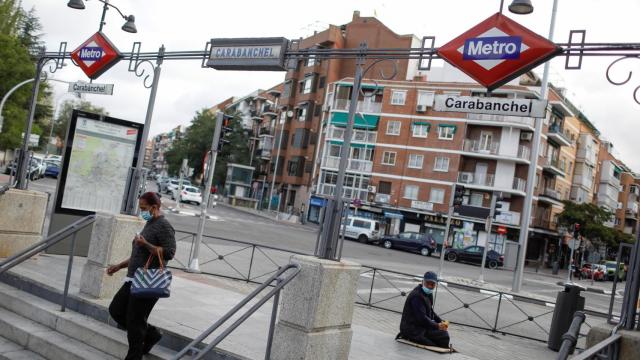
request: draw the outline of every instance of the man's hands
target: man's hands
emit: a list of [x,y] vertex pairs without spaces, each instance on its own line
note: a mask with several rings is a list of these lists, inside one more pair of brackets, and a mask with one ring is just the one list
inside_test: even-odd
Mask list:
[[445,320],[439,323],[438,324],[438,329],[443,331],[447,331],[448,329],[448,321]]

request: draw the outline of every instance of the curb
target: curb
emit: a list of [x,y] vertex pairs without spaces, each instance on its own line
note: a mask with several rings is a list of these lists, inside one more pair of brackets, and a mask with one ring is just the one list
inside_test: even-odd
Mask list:
[[[200,215],[201,214],[189,211],[180,210],[172,207],[168,207],[167,210],[172,213],[177,214],[187,215],[190,216],[199,217]],[[207,219],[215,220],[219,220],[220,219],[216,216],[208,214],[205,215]]]
[[[613,294],[612,293],[612,291],[599,288],[595,287],[589,287],[587,286],[585,291],[602,294],[609,295]],[[565,284],[565,282],[559,281],[558,280],[557,285],[564,286]],[[577,284],[581,286],[583,285],[579,284]]]

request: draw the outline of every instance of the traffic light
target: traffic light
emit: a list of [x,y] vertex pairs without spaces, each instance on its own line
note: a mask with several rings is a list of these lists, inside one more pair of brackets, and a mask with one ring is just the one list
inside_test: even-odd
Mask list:
[[503,206],[502,200],[504,199],[498,198],[495,205],[494,210],[494,218],[497,216],[501,215]]
[[229,144],[231,142],[225,137],[228,137],[233,130],[232,126],[231,121],[233,118],[233,116],[225,114],[224,113],[220,136],[218,143],[218,149],[217,147],[218,152],[222,151],[222,149],[225,144]]
[[580,225],[579,223],[575,223],[574,226],[574,233],[573,235],[574,239],[578,239],[580,235]]
[[460,207],[463,203],[463,199],[465,191],[465,190],[464,186],[456,186],[455,189],[454,194],[453,205],[456,209]]

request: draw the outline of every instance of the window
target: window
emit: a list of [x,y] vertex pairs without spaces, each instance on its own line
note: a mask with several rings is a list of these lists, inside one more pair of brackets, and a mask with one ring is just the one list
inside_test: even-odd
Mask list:
[[383,152],[382,163],[384,165],[395,165],[396,161],[396,157],[397,153],[396,152],[392,152],[387,151]]
[[430,197],[429,201],[433,203],[441,204],[444,203],[444,197],[445,193],[444,189],[438,188],[432,188],[430,193]]
[[296,113],[298,121],[302,122],[306,121],[307,117],[307,105],[304,105],[296,109]]
[[392,90],[391,106],[392,105],[403,105],[405,104],[406,96],[406,90]]
[[286,108],[284,108],[281,110],[279,122],[280,124],[284,124],[286,120],[287,116],[287,112]]
[[312,92],[313,92],[313,86],[315,75],[313,74],[307,74],[306,76],[305,74],[305,78],[301,83],[301,88],[300,90],[302,94],[308,94]]
[[321,89],[324,88],[326,80],[326,78],[327,77],[323,76],[319,78],[318,87],[319,88]]
[[309,56],[306,61],[306,66],[314,66],[316,62],[315,55],[309,55]]
[[400,135],[401,123],[400,121],[389,121],[387,124],[387,129],[386,134],[389,135]]
[[294,176],[299,177],[303,175],[304,167],[304,157],[299,156],[295,156],[290,160],[288,161],[287,170],[289,176]]
[[293,91],[293,84],[291,80],[285,81],[284,88],[282,96],[284,98],[289,98]]
[[449,158],[447,157],[437,157],[435,158],[434,167],[434,171],[447,172],[449,167]]
[[412,133],[413,137],[417,137],[426,138],[428,134],[429,128],[429,124],[427,123],[413,123],[412,128]]
[[456,130],[456,126],[452,125],[439,125],[438,128],[438,138],[440,139],[451,140],[455,137],[454,136]]
[[408,166],[409,168],[422,169],[423,159],[424,161],[424,155],[412,154],[410,154],[409,157]]
[[404,191],[404,197],[405,199],[416,200],[418,199],[418,195],[419,187],[416,185],[406,185]]
[[303,128],[298,128],[293,135],[291,145],[295,148],[307,148],[308,144],[309,136],[309,129]]
[[482,193],[471,193],[471,195],[469,199],[469,205],[474,206],[481,207],[483,203],[484,194]]
[[329,156],[336,157],[340,157],[341,145],[331,144],[329,148]]
[[383,181],[379,181],[378,186],[377,192],[381,194],[386,194],[390,195],[391,193],[391,187],[392,183],[390,182]]
[[435,93],[432,91],[418,91],[418,94],[417,105],[427,106],[428,107],[432,107],[434,102]]

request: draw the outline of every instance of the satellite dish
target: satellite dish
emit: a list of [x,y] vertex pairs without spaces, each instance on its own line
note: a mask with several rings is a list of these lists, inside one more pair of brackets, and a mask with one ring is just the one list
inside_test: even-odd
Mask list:
[[287,117],[293,117],[293,113],[294,114],[292,110],[288,110],[290,111],[287,111]]

